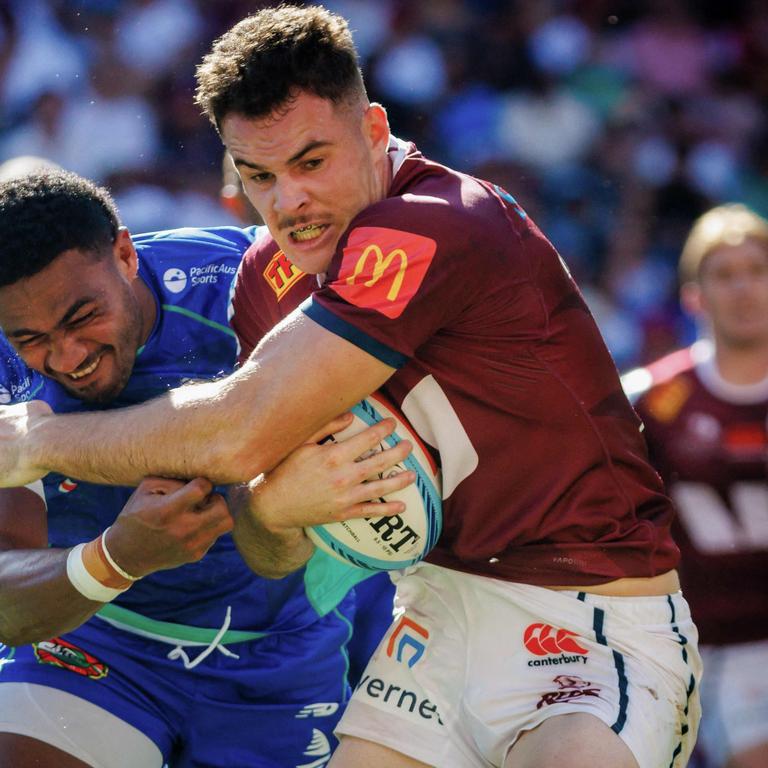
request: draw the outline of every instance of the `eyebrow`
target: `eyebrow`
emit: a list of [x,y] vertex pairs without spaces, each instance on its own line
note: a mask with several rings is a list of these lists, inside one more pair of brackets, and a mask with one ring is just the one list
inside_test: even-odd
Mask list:
[[[85,297],[73,303],[58,322],[56,327],[61,327],[70,321],[73,316],[84,306],[96,300],[91,297]],[[38,330],[25,328],[21,328],[11,331],[8,335],[9,338],[17,338],[25,336],[31,336],[40,335],[42,332]]]
[[[332,142],[316,140],[310,142],[295,154],[288,159],[287,164],[293,164],[302,159],[307,154],[319,148],[329,146]],[[246,167],[252,170],[262,171],[267,170],[264,166],[242,159],[233,157],[233,161],[236,166],[241,166]]]

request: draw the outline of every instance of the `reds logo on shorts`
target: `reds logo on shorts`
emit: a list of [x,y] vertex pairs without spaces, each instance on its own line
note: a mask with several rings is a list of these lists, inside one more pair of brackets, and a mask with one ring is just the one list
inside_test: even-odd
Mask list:
[[105,677],[108,672],[108,667],[95,657],[67,641],[60,638],[53,638],[49,640],[33,644],[35,655],[39,662],[59,667],[92,679],[99,679]]
[[600,688],[585,680],[577,676],[559,675],[552,680],[558,685],[559,690],[545,693],[541,697],[537,705],[537,710],[545,706],[585,697],[599,697]]
[[359,227],[350,232],[338,276],[330,287],[346,301],[356,306],[373,309],[391,319],[399,317],[420,287],[436,251],[436,242],[432,239],[421,235],[383,227]]
[[564,664],[578,662],[586,663],[586,657],[590,651],[578,642],[579,635],[574,632],[542,623],[533,623],[526,628],[523,635],[523,643],[528,651],[538,657],[546,657],[527,662],[529,666],[547,666],[553,664]]

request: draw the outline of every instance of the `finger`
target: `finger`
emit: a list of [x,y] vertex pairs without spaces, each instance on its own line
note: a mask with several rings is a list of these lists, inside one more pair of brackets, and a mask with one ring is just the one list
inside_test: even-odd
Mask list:
[[341,431],[349,426],[352,422],[353,416],[349,411],[337,417],[320,429],[307,439],[306,443],[317,443],[334,434]]
[[137,489],[149,493],[163,495],[172,493],[185,485],[185,482],[175,479],[156,476],[148,476],[141,481]]
[[232,531],[235,526],[235,520],[228,510],[226,506],[203,510],[202,512],[197,512],[197,539],[201,545],[208,547],[217,539],[221,536]]
[[341,455],[351,460],[355,460],[372,450],[379,447],[383,440],[394,431],[396,424],[394,419],[390,418],[386,418],[380,422],[371,426],[356,434],[338,442],[338,448],[341,449]]
[[349,496],[350,501],[357,503],[380,499],[389,494],[404,489],[416,481],[416,473],[412,471],[406,471],[398,473],[386,478],[376,479],[360,484],[350,491]]
[[357,468],[360,472],[362,477],[369,478],[375,478],[390,469],[398,467],[408,456],[411,452],[413,447],[410,441],[404,440],[391,448],[371,454],[371,455],[357,462]]
[[176,501],[180,504],[192,507],[196,507],[207,500],[213,489],[212,483],[207,478],[198,477],[183,484],[173,492]]
[[199,503],[195,505],[195,509],[200,512],[204,512],[214,515],[223,515],[227,516],[231,515],[229,507],[227,502],[221,494],[217,493],[212,493],[206,497]]
[[405,511],[406,506],[403,502],[395,501],[384,502],[382,501],[366,501],[350,506],[337,516],[338,520],[343,520],[370,517],[377,517],[392,516],[401,514]]

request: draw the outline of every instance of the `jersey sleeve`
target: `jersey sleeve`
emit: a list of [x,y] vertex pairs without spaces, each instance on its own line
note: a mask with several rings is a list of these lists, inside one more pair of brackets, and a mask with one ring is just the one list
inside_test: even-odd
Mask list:
[[293,311],[318,286],[315,277],[304,273],[291,263],[265,231],[246,253],[238,271],[233,291],[231,325],[237,336],[240,346],[239,363],[244,362],[259,342],[277,323]]
[[[494,254],[487,251],[479,223],[464,212],[453,209],[442,200],[390,198],[367,209],[354,221],[335,258],[326,284],[301,306],[302,311],[321,326],[353,343],[394,368],[402,367],[422,344],[450,326],[461,334],[461,318],[470,306],[479,308],[481,291],[489,285],[483,277],[493,270]],[[477,237],[476,248],[471,242]]]

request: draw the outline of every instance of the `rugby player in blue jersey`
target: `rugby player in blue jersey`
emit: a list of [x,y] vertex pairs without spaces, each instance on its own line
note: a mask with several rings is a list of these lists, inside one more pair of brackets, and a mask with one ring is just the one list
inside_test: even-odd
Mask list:
[[[259,766],[279,768],[326,765],[333,743],[332,731],[348,697],[346,650],[355,605],[347,593],[358,573],[319,553],[301,570],[281,580],[259,578],[244,564],[229,534],[234,524],[224,499],[204,477],[185,482],[157,477],[146,478],[137,489],[92,485],[57,473],[28,486],[0,491],[0,687],[0,765],[21,768],[56,765],[60,768],[181,768],[191,766]],[[113,408],[140,402],[187,381],[214,379],[232,371],[238,344],[228,324],[231,285],[243,252],[251,245],[256,228],[181,229],[132,237],[121,227],[110,195],[76,175],[53,170],[0,184],[0,367],[0,404],[42,399],[57,412]],[[335,447],[306,443],[266,478],[254,503],[280,510],[316,502],[319,509],[360,509],[360,502],[406,484],[407,474],[361,488],[362,478],[403,457],[408,444],[358,463],[353,460],[379,441],[390,425],[384,423]],[[345,425],[344,417],[328,426],[329,433]]]

